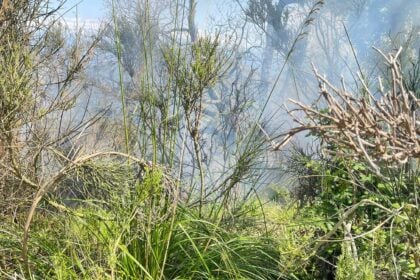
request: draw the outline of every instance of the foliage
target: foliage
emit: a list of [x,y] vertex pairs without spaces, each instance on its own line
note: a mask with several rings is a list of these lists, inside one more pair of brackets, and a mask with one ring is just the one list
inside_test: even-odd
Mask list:
[[375,279],[374,271],[373,267],[368,260],[363,260],[355,261],[353,257],[347,253],[344,253],[338,258],[336,277],[337,280],[348,280],[352,279],[371,280]]
[[[375,95],[362,73],[359,79],[362,94],[351,94],[343,82],[341,90],[315,70],[315,76],[319,80],[322,105],[295,103],[306,119],[293,118],[301,126],[279,136],[286,136],[273,150],[281,148],[298,132],[307,131],[320,141],[322,152],[296,148],[287,153],[288,161],[282,181],[273,166],[280,162],[267,150],[272,139],[260,124],[274,92],[273,87],[259,112],[248,89],[254,87],[254,64],[248,74],[238,65],[253,64],[239,57],[251,51],[238,52],[242,44],[233,46],[219,35],[202,36],[195,25],[196,1],[190,1],[189,7],[168,1],[161,10],[148,3],[112,2],[112,24],[90,42],[79,30],[74,35],[62,25],[58,11],[48,0],[0,1],[0,227],[0,278],[13,279],[373,279],[417,279],[420,274],[419,239],[420,234],[418,190],[418,89],[419,65],[417,56],[402,56],[402,48],[395,54],[385,55],[378,50],[388,66],[383,69],[386,80],[378,82],[379,90]],[[289,23],[285,4],[262,0],[251,0],[244,11],[247,19],[263,30],[269,25],[281,34]],[[103,85],[89,85],[89,60],[96,51],[111,54],[117,67]],[[287,54],[275,84],[278,83],[296,43],[309,35],[311,25],[325,1],[312,1],[310,10],[289,50],[285,50],[291,38],[289,32],[279,49]],[[93,112],[88,91],[97,90],[120,93],[121,102],[108,111],[103,109]],[[215,103],[219,114],[220,125],[214,125],[208,109]],[[125,135],[125,154],[115,138],[119,134]],[[258,86],[253,90],[258,93],[267,91]],[[87,104],[82,104],[83,95],[88,95]],[[285,179],[295,176],[295,185]],[[114,85],[112,76],[119,76]],[[122,111],[122,119],[116,112]]]

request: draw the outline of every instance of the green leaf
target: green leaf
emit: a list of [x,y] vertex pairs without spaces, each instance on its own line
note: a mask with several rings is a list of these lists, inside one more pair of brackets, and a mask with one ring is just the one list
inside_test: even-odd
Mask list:
[[391,208],[398,209],[402,206],[398,203],[394,203],[391,205],[393,207]]

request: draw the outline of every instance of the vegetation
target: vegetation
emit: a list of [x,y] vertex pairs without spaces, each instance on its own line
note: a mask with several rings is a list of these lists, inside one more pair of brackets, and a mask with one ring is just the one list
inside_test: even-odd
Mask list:
[[[0,0],[0,279],[7,279],[416,279],[420,277],[420,239],[419,186],[420,129],[419,108],[420,60],[415,38],[417,28],[405,33],[403,45],[396,37],[392,42],[403,46],[388,52],[377,49],[378,82],[369,76],[359,62],[345,25],[345,33],[359,72],[350,87],[343,79],[339,87],[314,67],[317,88],[303,88],[317,94],[315,101],[291,100],[293,108],[287,112],[295,127],[286,129],[270,126],[276,116],[265,118],[277,85],[286,74],[285,86],[299,90],[294,69],[296,51],[305,52],[313,27],[325,26],[326,22],[319,14],[326,4],[322,1],[305,1],[305,15],[295,34],[268,40],[267,45],[283,39],[277,51],[285,56],[271,90],[267,90],[269,69],[264,69],[266,77],[259,77],[247,57],[251,50],[242,51],[245,26],[240,30],[239,43],[221,30],[205,35],[199,33],[195,22],[197,1],[141,2],[111,1],[111,20],[89,37],[82,28],[66,28],[60,15],[64,2],[55,4],[47,0]],[[270,34],[282,34],[288,24],[282,16],[284,7],[268,1],[251,0],[242,11],[247,24],[255,24],[269,38]],[[114,62],[110,77],[101,80],[96,67],[106,58]],[[300,148],[297,133],[308,132],[300,141],[313,141],[314,148]],[[171,15],[161,23],[161,14]],[[110,102],[101,107],[100,102],[108,98]],[[270,56],[265,49],[264,64]],[[160,11],[166,2],[168,10]]]

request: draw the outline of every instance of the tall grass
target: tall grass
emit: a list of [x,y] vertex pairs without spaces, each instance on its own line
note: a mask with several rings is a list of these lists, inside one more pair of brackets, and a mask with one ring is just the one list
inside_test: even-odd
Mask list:
[[121,55],[122,49],[121,51],[120,33],[116,16],[115,6],[115,2],[116,1],[112,0],[112,14],[114,29],[115,46],[117,55],[118,74],[119,82],[119,87],[121,99],[122,112],[123,118],[123,124],[125,139],[125,149],[127,154],[131,153],[130,152],[129,143],[129,127],[127,121],[127,114],[126,103],[124,83],[123,72],[121,63],[122,63],[121,59]]

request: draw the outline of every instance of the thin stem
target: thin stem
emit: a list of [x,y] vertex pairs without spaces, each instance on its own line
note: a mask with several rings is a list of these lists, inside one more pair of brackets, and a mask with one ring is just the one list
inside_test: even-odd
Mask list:
[[125,93],[123,81],[122,58],[121,59],[122,51],[121,47],[120,36],[118,26],[118,21],[115,8],[115,0],[112,0],[112,14],[114,26],[114,37],[117,54],[117,59],[119,79],[119,83],[121,99],[122,110],[123,116],[123,120],[125,139],[126,152],[128,155],[130,151],[129,146],[129,131],[127,119],[126,104],[125,97]]

